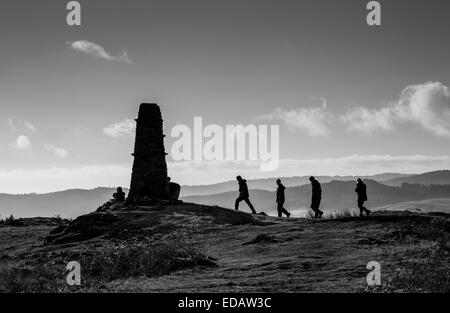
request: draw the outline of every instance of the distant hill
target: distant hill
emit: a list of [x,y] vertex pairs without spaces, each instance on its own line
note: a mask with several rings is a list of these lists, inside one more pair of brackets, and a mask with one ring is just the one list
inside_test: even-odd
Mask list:
[[97,188],[90,190],[75,189],[45,194],[28,194],[18,195],[0,194],[0,213],[2,218],[12,214],[16,217],[54,216],[58,214],[62,217],[67,218],[73,218],[91,212],[108,200],[112,198],[112,194],[115,192],[115,188]]
[[[406,202],[440,198],[445,199],[450,198],[450,185],[440,186],[433,185],[429,186],[422,185],[404,184],[401,186],[388,186],[372,180],[366,180],[369,201],[368,202],[368,208],[378,207]],[[356,195],[354,191],[355,185],[354,181],[332,181],[328,183],[322,183],[322,208],[326,210],[339,210],[352,208],[356,208]],[[310,185],[304,185],[300,187],[291,187],[286,189],[286,202],[285,207],[291,210],[308,209],[310,205],[311,189]],[[237,194],[236,191],[204,196],[196,196],[182,197],[185,201],[208,205],[216,205],[228,208],[234,208],[234,202]],[[250,190],[250,198],[258,212],[263,210],[267,213],[276,211],[275,200],[275,192],[264,190]],[[244,202],[240,207],[243,210],[249,210]]]
[[[237,182],[234,180],[210,185],[182,186],[181,196],[184,197],[196,195],[206,195],[223,193],[237,190]],[[382,182],[405,178],[412,176],[412,174],[385,173],[369,176],[315,176],[320,182],[325,183],[335,180],[344,181],[354,181],[358,178],[369,179]],[[248,179],[249,188],[254,189],[258,189],[272,191],[276,190],[276,186],[275,182],[277,178],[271,178],[267,179]],[[308,176],[280,177],[286,187],[298,187],[302,185],[309,184],[309,174]]]
[[400,211],[404,211],[408,210],[412,212],[428,213],[429,212],[441,212],[450,213],[450,198],[446,199],[429,199],[418,201],[406,202],[398,203],[400,204],[389,205],[377,208],[377,209],[382,210]]
[[435,185],[450,185],[450,170],[441,170],[439,171],[428,172],[422,174],[409,176],[405,177],[399,177],[395,178],[385,181],[385,185],[386,184],[394,186],[399,186],[404,183],[417,184],[430,185],[434,184]]
[[[112,197],[115,188],[96,188],[91,190],[75,189],[45,194],[32,194],[16,195],[0,194],[0,213],[3,218],[12,214],[16,217],[52,216],[59,214],[64,218],[73,218],[92,211]],[[368,185],[369,199],[368,206],[372,208],[408,202],[413,202],[431,199],[450,199],[450,176],[447,183],[446,177],[450,175],[450,171],[438,171],[419,175],[391,174],[383,174],[370,176],[374,179],[365,179]],[[189,202],[229,208],[234,208],[234,202],[237,195],[237,184],[234,180],[233,181],[207,186],[183,186],[181,199]],[[354,188],[356,176],[344,176],[334,181],[332,176],[317,176],[323,187],[323,196],[322,207],[328,210],[336,210],[356,207]],[[309,176],[282,178],[287,189],[286,194],[286,207],[292,210],[304,210],[310,207],[310,191]],[[275,212],[274,194],[275,186],[275,179],[248,180],[252,200],[259,211]],[[247,210],[246,205],[242,204],[241,208]],[[431,183],[444,185],[430,185]]]

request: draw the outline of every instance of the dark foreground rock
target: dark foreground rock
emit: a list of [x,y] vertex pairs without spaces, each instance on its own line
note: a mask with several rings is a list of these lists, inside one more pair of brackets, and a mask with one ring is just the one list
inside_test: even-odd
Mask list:
[[172,204],[168,201],[162,201],[142,200],[131,204],[127,204],[111,202],[102,206],[95,212],[79,217],[66,226],[53,229],[45,240],[45,244],[63,244],[83,241],[99,237],[123,239],[135,237],[148,237],[168,235],[176,231],[194,229],[199,232],[207,232],[212,226],[261,225],[266,225],[271,223],[260,221],[243,212],[235,212],[228,209],[179,202]]

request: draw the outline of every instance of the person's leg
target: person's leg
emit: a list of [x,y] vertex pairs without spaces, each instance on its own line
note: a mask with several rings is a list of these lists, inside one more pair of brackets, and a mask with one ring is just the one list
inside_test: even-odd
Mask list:
[[317,206],[318,218],[321,218],[324,212],[320,210],[320,207],[321,199],[318,199],[317,202]]
[[290,214],[284,207],[284,201],[278,203],[278,208],[277,206],[279,217],[282,217],[282,214],[285,214],[288,218],[290,215]]
[[366,209],[363,205],[364,201],[363,201],[359,199],[358,200],[358,207],[360,211],[360,216],[362,216]]
[[278,202],[277,205],[278,217],[282,217],[282,208],[283,204],[280,202]]
[[244,200],[250,208],[251,209],[253,214],[256,214],[256,211],[253,206],[248,197],[244,199]]
[[239,203],[243,200],[241,196],[240,196],[236,199],[235,204],[235,210],[238,210],[239,208]]
[[318,213],[316,205],[316,203],[314,200],[311,205],[311,208],[314,212],[314,217],[316,218],[318,217]]
[[362,207],[367,216],[371,213],[371,211],[367,209],[364,205],[364,203],[365,201],[362,202]]

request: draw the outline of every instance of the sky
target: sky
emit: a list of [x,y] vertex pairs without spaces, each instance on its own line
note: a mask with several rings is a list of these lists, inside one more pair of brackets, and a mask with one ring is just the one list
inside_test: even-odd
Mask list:
[[[207,184],[234,179],[237,174],[250,178],[307,175],[366,175],[387,172],[416,173],[450,168],[450,81],[449,2],[445,0],[399,0],[381,1],[381,26],[367,26],[366,0],[227,0],[179,0],[143,1],[91,0],[81,1],[81,26],[67,26],[67,1],[55,0],[28,1],[20,0],[2,0],[0,15],[0,193],[38,193],[75,188],[93,188],[97,186],[129,186],[134,140],[134,122],[140,102],[157,102],[162,109],[169,174],[173,180],[185,184]],[[195,116],[202,117],[204,125],[279,125],[279,168],[271,172],[261,171],[258,162],[234,161],[180,161],[172,159],[171,148],[177,139],[170,135],[174,127],[183,123],[192,128]]]

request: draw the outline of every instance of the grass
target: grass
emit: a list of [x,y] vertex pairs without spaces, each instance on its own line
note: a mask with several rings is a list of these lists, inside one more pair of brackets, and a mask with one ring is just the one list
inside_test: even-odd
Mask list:
[[213,265],[206,255],[189,245],[178,242],[170,242],[168,243],[128,247],[98,255],[96,254],[83,258],[80,263],[84,271],[88,276],[99,278],[103,280],[111,281],[116,279],[143,276],[152,277],[165,275],[175,271],[202,265]]
[[332,219],[336,219],[352,217],[358,217],[359,215],[359,213],[357,211],[348,209],[346,210],[342,210],[338,211],[326,212],[328,213],[324,216],[327,218]]
[[4,263],[0,265],[0,292],[19,293],[48,293],[59,292],[66,289],[64,273],[62,269],[66,268],[62,266],[58,268],[54,266],[45,264],[41,266],[22,266],[15,263]]
[[400,229],[401,237],[398,239],[405,244],[408,244],[408,238],[416,240],[419,244],[414,246],[405,251],[401,260],[396,266],[396,270],[385,284],[372,290],[376,292],[402,292],[415,293],[419,292],[446,293],[450,293],[450,248],[449,243],[450,223],[445,218],[435,218],[430,221],[424,221],[403,225]]
[[[337,219],[351,217],[358,217],[359,215],[359,213],[354,210],[346,209],[348,210],[333,211],[329,212],[325,212],[323,218],[332,219]],[[310,210],[307,211],[307,216],[305,217],[314,219],[315,218],[315,214],[314,211]]]
[[420,292],[443,293],[450,293],[450,271],[448,251],[444,251],[440,245],[436,245],[432,247],[419,252],[414,258],[409,259],[403,263],[392,280],[391,285],[395,290],[400,290],[408,292]]
[[14,263],[8,263],[0,265],[0,292],[37,292],[41,293],[52,292],[67,292],[79,289],[91,288],[103,283],[125,278],[142,276],[154,277],[168,274],[175,271],[201,266],[212,266],[216,265],[208,257],[189,244],[177,241],[163,243],[138,245],[108,250],[101,252],[97,251],[85,252],[79,255],[79,261],[81,265],[82,287],[69,287],[66,283],[66,276],[69,272],[64,270],[66,265],[70,260],[54,259],[53,261],[43,264],[26,265]]

